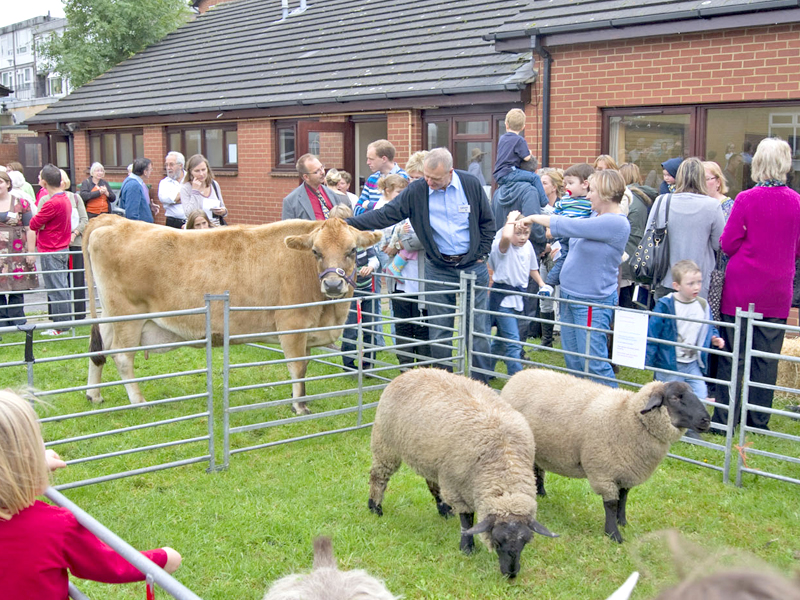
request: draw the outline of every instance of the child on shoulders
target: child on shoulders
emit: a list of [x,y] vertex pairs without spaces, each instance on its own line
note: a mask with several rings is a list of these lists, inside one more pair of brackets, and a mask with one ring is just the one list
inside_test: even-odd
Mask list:
[[529,276],[540,286],[539,295],[548,296],[554,291],[541,278],[535,250],[529,240],[530,226],[517,222],[524,216],[518,211],[511,211],[504,226],[497,234],[493,242],[488,264],[493,273],[493,282],[489,297],[489,310],[504,315],[493,315],[497,330],[497,338],[505,338],[511,341],[492,340],[491,354],[505,356],[508,376],[512,376],[521,370],[522,349],[516,315],[523,314],[523,297],[512,292],[523,293],[527,291]]
[[[69,510],[35,500],[49,485],[49,470],[67,466],[52,449],[46,452],[35,412],[29,403],[12,392],[0,390],[0,546],[3,550],[3,597],[30,600],[66,600],[68,596],[69,573],[77,577],[108,583],[124,583],[145,580],[144,575],[79,523]],[[166,547],[144,552],[145,556],[171,574],[180,566],[181,555],[173,549]]]
[[[589,179],[595,172],[593,167],[587,163],[578,163],[570,167],[564,172],[563,181],[567,194],[555,202],[553,215],[584,219],[590,217],[592,212],[591,203],[587,196],[589,189]],[[553,268],[547,273],[547,284],[553,286],[560,285],[560,273],[569,250],[569,238],[560,238],[557,243],[559,252],[558,257],[554,259]]]
[[499,187],[507,183],[520,182],[527,182],[533,185],[539,197],[540,206],[545,206],[548,202],[546,193],[542,185],[540,177],[534,172],[536,165],[531,153],[525,140],[521,133],[525,126],[526,119],[525,114],[521,109],[512,109],[507,114],[505,120],[506,133],[502,135],[498,141],[496,162],[493,172],[493,176]]
[[[720,349],[724,348],[724,342],[713,325],[685,320],[690,319],[714,320],[707,300],[699,296],[703,280],[702,272],[696,263],[690,260],[682,260],[673,265],[672,270],[673,285],[674,292],[660,299],[654,307],[653,312],[678,316],[678,320],[654,316],[649,318],[648,337],[707,348],[711,346]],[[706,353],[693,348],[686,348],[656,343],[648,341],[646,355],[646,365],[676,372],[671,374],[655,373],[655,379],[661,381],[683,381],[690,385],[696,396],[702,400],[707,399],[707,389],[706,382],[700,379],[688,378],[683,375],[703,376],[707,369]]]

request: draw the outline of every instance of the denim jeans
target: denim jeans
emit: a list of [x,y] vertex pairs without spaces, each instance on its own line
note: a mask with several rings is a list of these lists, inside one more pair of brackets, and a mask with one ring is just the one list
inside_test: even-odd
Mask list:
[[[454,316],[456,308],[456,296],[457,288],[443,285],[438,282],[460,283],[460,274],[462,270],[454,267],[442,268],[429,261],[425,263],[425,292],[440,291],[444,293],[425,295],[425,302],[447,304],[448,306],[427,305],[431,325],[452,328],[454,324]],[[431,357],[442,360],[452,359],[452,350],[445,346],[452,346],[453,332],[432,326],[429,330],[429,337],[432,343],[439,343],[431,346]],[[491,361],[488,356],[475,356],[472,351],[489,354],[490,347],[488,338],[475,337],[473,347],[467,351],[471,354],[471,366],[491,371]],[[488,289],[489,279],[487,265],[481,262],[464,269],[465,273],[473,273],[477,276],[476,285]],[[490,331],[490,323],[489,314],[477,313],[473,315],[475,332],[488,335]],[[488,290],[481,289],[475,291],[475,309],[488,310]],[[472,372],[472,378],[486,382],[490,380],[491,376]],[[466,323],[468,326],[471,309],[468,303],[466,310]],[[467,326],[463,331],[468,335]]]
[[[519,361],[522,356],[522,348],[521,344],[502,340],[497,338],[505,338],[519,342],[519,336],[518,321],[515,315],[520,314],[512,308],[500,306],[498,311],[504,315],[493,315],[494,320],[497,327],[496,337],[492,339],[491,348],[492,355],[501,355],[507,357],[505,361],[508,375],[511,376],[522,370],[522,365]],[[492,358],[492,369],[493,371],[498,358]]]
[[502,185],[506,183],[521,182],[528,182],[533,185],[539,195],[540,207],[545,207],[548,203],[548,199],[544,189],[539,175],[532,171],[528,171],[516,168],[513,168],[511,172],[497,181],[498,185]]
[[[70,300],[69,282],[68,271],[68,254],[64,253],[54,252],[41,255],[42,278],[47,292],[47,298],[50,303],[49,308],[52,321],[57,322],[72,320],[72,316],[68,316],[71,311]],[[47,273],[47,271],[58,271],[53,273]]]
[[697,361],[696,360],[689,362],[677,362],[678,373],[656,373],[655,380],[667,382],[670,381],[682,381],[688,384],[697,397],[702,400],[707,399],[707,386],[705,381],[681,376],[681,374],[695,375],[702,377],[703,374]]
[[[571,324],[586,326],[588,322],[589,306],[561,303],[560,308],[561,337],[563,350],[585,354],[602,358],[608,358],[607,338],[605,333],[592,331],[588,352],[586,346],[586,331],[567,326]],[[617,303],[617,291],[607,297],[600,300],[591,299],[575,296],[565,293],[562,288],[561,293],[562,299],[596,303],[609,306],[609,308],[592,307],[591,328],[610,329],[611,322],[613,317],[613,306]],[[603,361],[589,360],[589,373],[614,379],[615,377],[611,364]],[[567,368],[580,372],[584,371],[585,361],[583,357],[565,354],[564,356]],[[598,382],[613,387],[618,387],[616,382],[597,379],[592,379]]]

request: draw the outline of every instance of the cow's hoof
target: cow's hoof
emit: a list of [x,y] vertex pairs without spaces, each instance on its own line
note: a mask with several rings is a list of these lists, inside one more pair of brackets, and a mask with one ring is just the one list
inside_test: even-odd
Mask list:
[[310,409],[304,404],[297,405],[293,404],[291,408],[294,413],[298,415],[307,415],[311,414]]
[[100,404],[104,402],[103,397],[98,395],[99,396],[94,397],[88,394],[86,396],[87,401],[88,401],[93,404]]

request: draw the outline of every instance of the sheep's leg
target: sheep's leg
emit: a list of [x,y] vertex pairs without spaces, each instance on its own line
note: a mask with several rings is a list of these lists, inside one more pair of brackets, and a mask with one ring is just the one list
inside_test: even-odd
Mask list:
[[619,498],[617,512],[617,524],[620,526],[627,526],[626,513],[626,506],[629,489],[620,488],[619,493]]
[[463,533],[473,527],[474,521],[474,513],[459,513],[462,533],[460,543],[460,550],[464,553],[468,555],[472,553],[474,549],[474,535],[466,535]]
[[[369,510],[379,516],[382,516],[382,502],[387,485],[390,478],[400,467],[401,461],[399,457],[393,456],[381,456],[373,448],[373,462],[370,474],[370,491],[368,505]],[[375,437],[372,442],[375,443]]]
[[619,543],[623,541],[617,525],[617,519],[618,509],[620,501],[616,498],[611,500],[604,500],[603,504],[605,511],[605,534],[609,536],[613,540]]
[[540,467],[534,464],[534,471],[536,482],[537,492],[537,496],[546,496],[546,492],[544,484],[545,475],[545,471]]
[[428,488],[435,500],[438,512],[441,516],[446,518],[453,515],[452,508],[442,500],[440,490],[438,484],[427,479],[426,481]]

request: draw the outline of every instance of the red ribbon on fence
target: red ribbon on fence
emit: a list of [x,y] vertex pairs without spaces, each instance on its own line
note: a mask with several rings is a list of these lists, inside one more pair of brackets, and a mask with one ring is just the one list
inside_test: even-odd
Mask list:
[[587,318],[587,327],[591,327],[592,321],[592,311],[593,307],[589,305],[588,309]]
[[357,315],[357,323],[362,323],[362,318],[361,301],[359,298],[357,301],[356,299]]
[[750,468],[747,463],[746,450],[753,445],[753,441],[745,443],[743,446],[737,445],[732,446],[738,451],[742,461],[744,467],[749,469]]
[[150,582],[146,582],[146,600],[155,600],[153,586]]

